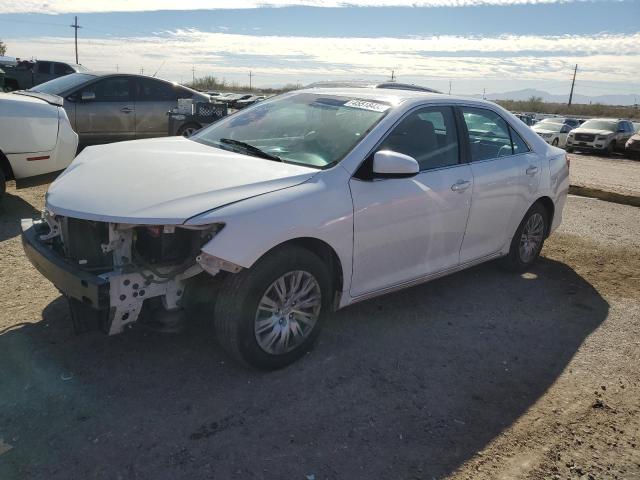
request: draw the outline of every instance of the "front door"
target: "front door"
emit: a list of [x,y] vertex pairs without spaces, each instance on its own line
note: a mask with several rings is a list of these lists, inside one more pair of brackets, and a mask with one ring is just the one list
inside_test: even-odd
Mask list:
[[[76,130],[80,137],[80,143],[87,144],[106,143],[116,141],[129,140],[135,138],[135,106],[132,93],[132,80],[127,76],[115,76],[105,78],[84,87],[74,95],[75,105],[75,120]],[[83,94],[94,94],[93,100],[82,100]]]
[[461,162],[454,114],[451,107],[426,107],[410,113],[395,127],[376,150],[391,150],[412,156],[420,165],[420,173],[410,178],[378,178],[371,172],[372,158],[368,159],[350,182],[354,208],[354,250],[351,295],[355,297],[404,283],[457,265],[470,206],[473,177],[469,165]]
[[489,109],[472,107],[461,107],[468,133],[471,161],[474,183],[471,209],[460,257],[462,263],[482,258],[499,252],[511,238],[513,227],[518,225],[529,207],[534,202],[541,175],[541,167],[537,155],[529,151],[528,146],[508,123],[495,112]]

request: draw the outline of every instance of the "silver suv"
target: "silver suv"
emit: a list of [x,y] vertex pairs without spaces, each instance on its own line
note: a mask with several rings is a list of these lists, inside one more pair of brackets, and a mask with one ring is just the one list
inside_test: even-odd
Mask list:
[[611,119],[603,118],[601,119],[590,119],[586,121],[579,127],[571,131],[568,135],[566,143],[566,151],[570,153],[576,150],[598,152],[605,154],[609,154],[615,151],[624,151],[625,143],[634,133],[633,125],[630,121],[621,119]]

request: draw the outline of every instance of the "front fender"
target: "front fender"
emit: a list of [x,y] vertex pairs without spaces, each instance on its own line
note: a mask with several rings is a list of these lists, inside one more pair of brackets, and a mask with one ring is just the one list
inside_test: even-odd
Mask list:
[[321,240],[334,249],[340,261],[344,277],[344,289],[348,289],[351,277],[353,238],[353,207],[348,185],[349,174],[342,168],[338,166],[322,172],[303,184],[247,199],[189,219],[185,225],[201,225],[215,223],[224,223],[225,227],[209,242],[202,247],[202,251],[248,269],[269,250],[287,241],[299,238],[313,238]]

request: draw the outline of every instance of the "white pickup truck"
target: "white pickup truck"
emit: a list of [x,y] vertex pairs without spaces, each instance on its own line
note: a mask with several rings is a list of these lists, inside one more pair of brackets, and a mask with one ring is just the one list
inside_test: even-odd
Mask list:
[[0,93],[0,199],[4,193],[7,180],[15,179],[17,183],[24,179],[65,169],[74,159],[78,143],[78,136],[72,129],[65,111],[62,107],[63,99],[57,96],[25,92],[18,93]]

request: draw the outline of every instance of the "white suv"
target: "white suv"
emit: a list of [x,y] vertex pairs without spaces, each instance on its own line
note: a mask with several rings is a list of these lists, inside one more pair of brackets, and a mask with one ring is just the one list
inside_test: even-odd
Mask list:
[[625,145],[628,139],[635,133],[633,125],[630,121],[617,119],[604,119],[591,119],[586,121],[579,127],[571,131],[568,135],[566,141],[566,152],[572,152],[575,150],[597,152],[607,155],[617,151],[624,151]]
[[78,136],[72,129],[62,104],[62,98],[56,96],[35,94],[28,92],[9,94],[0,92],[0,199],[4,193],[7,180],[15,179],[18,183],[27,178],[62,170],[70,164],[75,156],[78,143]]
[[214,323],[220,344],[237,358],[258,368],[271,369],[289,364],[308,350],[317,336],[326,314],[334,309],[423,282],[499,257],[512,270],[523,271],[534,263],[546,238],[560,223],[569,185],[569,172],[565,152],[548,144],[510,113],[493,103],[429,93],[365,88],[301,90],[267,100],[213,124],[192,137],[144,140],[87,148],[49,189],[43,221],[23,220],[23,243],[31,262],[69,298],[74,324],[86,328],[89,320],[116,334],[155,304],[157,315],[189,306],[189,298],[206,297],[215,303]]

